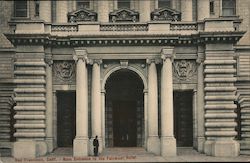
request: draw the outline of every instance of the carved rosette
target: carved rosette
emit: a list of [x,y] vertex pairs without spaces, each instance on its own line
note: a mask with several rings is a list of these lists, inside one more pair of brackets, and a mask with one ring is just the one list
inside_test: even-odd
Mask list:
[[174,81],[179,82],[194,82],[197,77],[197,70],[196,61],[194,60],[175,60],[173,64],[173,69]]
[[55,82],[64,83],[70,83],[74,81],[75,81],[75,63],[71,61],[55,61],[53,65],[54,80]]

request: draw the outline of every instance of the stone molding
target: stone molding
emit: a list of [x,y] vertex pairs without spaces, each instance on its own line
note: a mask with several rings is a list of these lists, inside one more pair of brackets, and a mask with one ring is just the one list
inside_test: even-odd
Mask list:
[[53,64],[53,59],[51,54],[45,54],[45,63],[49,66],[51,67]]
[[132,36],[130,35],[117,34],[107,35],[95,35],[96,34],[88,35],[84,35],[73,36],[69,38],[68,36],[52,36],[48,34],[6,34],[6,37],[15,45],[44,45],[49,46],[78,47],[101,46],[164,46],[187,45],[203,45],[207,43],[234,43],[238,42],[241,37],[243,36],[244,32],[236,31],[229,32],[201,32],[187,36],[182,35],[178,34],[137,34]]

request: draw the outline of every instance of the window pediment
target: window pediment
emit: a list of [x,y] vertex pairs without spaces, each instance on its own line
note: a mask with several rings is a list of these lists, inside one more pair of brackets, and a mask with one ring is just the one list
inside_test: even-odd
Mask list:
[[75,11],[68,13],[68,22],[72,23],[77,22],[84,22],[93,21],[97,21],[97,13],[86,9],[81,8],[83,9],[79,9]]
[[122,8],[124,9],[119,9],[115,11],[110,13],[109,16],[110,22],[138,22],[139,20],[139,12],[137,12],[133,10]]
[[166,8],[161,8],[157,9],[152,12],[151,13],[151,20],[154,21],[180,21],[181,19],[181,12],[180,12],[176,10],[165,7]]

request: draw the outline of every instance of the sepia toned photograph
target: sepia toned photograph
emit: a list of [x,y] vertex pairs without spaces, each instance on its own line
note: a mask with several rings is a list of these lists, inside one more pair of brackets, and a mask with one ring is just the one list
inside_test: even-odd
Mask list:
[[250,0],[0,0],[0,163],[59,163],[114,162],[250,162]]

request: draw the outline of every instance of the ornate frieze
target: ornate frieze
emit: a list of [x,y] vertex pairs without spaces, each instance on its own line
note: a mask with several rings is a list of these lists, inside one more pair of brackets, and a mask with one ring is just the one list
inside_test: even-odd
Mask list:
[[194,60],[175,60],[173,64],[173,69],[174,81],[179,82],[191,82],[195,80],[197,76],[197,70],[196,61]]
[[90,11],[86,9],[81,9],[68,13],[68,22],[73,23],[78,22],[82,22],[97,21],[97,13],[92,11]]
[[168,8],[162,8],[154,10],[151,14],[151,20],[154,21],[180,21],[181,19],[181,13],[178,11]]
[[72,61],[55,61],[53,65],[53,70],[54,80],[55,82],[64,83],[73,83],[71,82],[75,81],[75,63]]
[[139,20],[139,13],[135,11],[128,9],[121,9],[117,10],[113,12],[112,11],[109,15],[109,21],[112,22],[138,22]]

